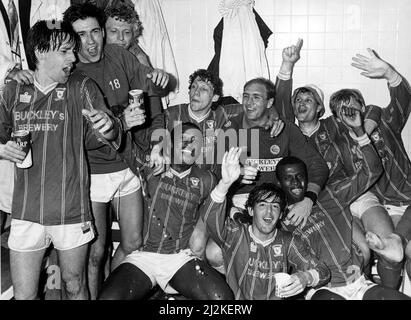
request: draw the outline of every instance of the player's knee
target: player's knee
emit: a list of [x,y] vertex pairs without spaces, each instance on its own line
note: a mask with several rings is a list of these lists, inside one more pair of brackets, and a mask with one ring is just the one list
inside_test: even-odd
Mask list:
[[68,297],[75,297],[79,295],[83,290],[85,285],[85,278],[83,274],[81,273],[73,273],[69,272],[64,274],[62,274],[62,280],[65,291]]
[[98,267],[101,265],[105,255],[105,248],[102,246],[92,246],[90,251],[89,260],[89,265],[93,266],[94,267]]
[[204,254],[206,249],[206,239],[204,240],[205,239],[192,238],[194,237],[190,238],[190,248],[193,253],[197,256],[199,257],[203,257]]
[[214,242],[209,242],[207,243],[206,250],[206,257],[210,265],[215,268],[218,267],[222,266],[224,263],[222,252],[221,248]]
[[123,240],[122,238],[120,245],[123,251],[126,255],[131,253],[136,250],[140,248],[142,244],[142,238],[141,234],[137,232],[134,232],[130,234]]

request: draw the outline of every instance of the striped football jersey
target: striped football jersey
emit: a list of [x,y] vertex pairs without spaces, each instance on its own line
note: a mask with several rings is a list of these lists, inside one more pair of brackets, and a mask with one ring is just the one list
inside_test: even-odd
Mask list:
[[[30,221],[46,225],[57,225],[78,223],[91,220],[89,190],[89,174],[86,156],[88,150],[102,147],[101,136],[95,134],[93,130],[82,113],[82,109],[101,109],[109,113],[105,106],[104,100],[98,87],[91,79],[75,71],[70,77],[67,83],[58,85],[47,92],[42,92],[35,84],[21,85],[13,81],[7,84],[0,101],[0,140],[3,144],[10,140],[12,130],[26,130],[31,131],[33,164],[29,169],[15,168],[14,192],[12,206],[12,218]],[[120,140],[113,144],[117,149],[121,142]],[[114,120],[120,131],[120,121]],[[123,135],[118,134],[118,140]]]

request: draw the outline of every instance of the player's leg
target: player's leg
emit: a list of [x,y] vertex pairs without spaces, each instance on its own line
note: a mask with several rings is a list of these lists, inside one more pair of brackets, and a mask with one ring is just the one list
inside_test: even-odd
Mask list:
[[101,202],[92,202],[92,210],[94,218],[94,224],[96,236],[91,243],[87,269],[88,277],[88,286],[91,300],[96,300],[99,291],[104,280],[103,267],[107,257],[107,237],[108,215],[108,204]]
[[120,243],[113,257],[111,269],[112,271],[123,261],[126,256],[139,248],[142,244],[143,214],[143,202],[144,200],[142,195],[141,184],[138,178],[132,173],[129,168],[118,173],[121,180],[117,191],[113,200],[113,207],[119,222],[121,239]]
[[99,300],[135,300],[142,299],[149,293],[153,286],[150,279],[141,269],[130,263],[123,263],[113,271],[106,280],[98,297]]
[[358,246],[364,258],[364,267],[369,273],[370,259],[370,249],[366,241],[365,232],[364,228],[361,221],[357,217],[353,217],[353,223],[352,221],[353,231],[353,239],[354,243]]
[[[372,249],[378,254],[377,271],[380,276],[382,284],[386,287],[394,289],[398,289],[400,285],[401,281],[401,277],[403,253],[402,245],[398,235],[393,234],[385,238],[379,236],[371,232],[367,232],[366,237],[368,245]],[[396,253],[399,246],[401,248],[400,253]]]
[[58,256],[60,264],[62,283],[62,291],[63,299],[72,300],[87,300],[89,296],[87,288],[86,274],[87,256],[89,247],[88,242],[78,247],[67,250],[58,250]]
[[[403,252],[400,237],[394,233],[394,226],[390,217],[387,211],[379,202],[378,198],[372,192],[367,192],[354,202],[350,207],[354,216],[360,218],[367,233],[366,240],[369,247],[379,255],[377,266],[377,270],[383,285],[393,288],[397,288],[400,284],[401,267],[400,264],[403,256]],[[384,239],[384,241],[373,241],[376,239]]]
[[81,223],[52,226],[47,226],[47,232],[50,236],[57,251],[61,274],[62,286],[62,295],[63,299],[72,300],[86,300],[89,296],[87,286],[87,267],[89,248],[89,244],[95,238],[95,233],[91,221]]
[[378,285],[377,285],[370,288],[364,293],[363,300],[411,300],[411,298],[404,294],[394,289],[389,288]]
[[199,300],[233,300],[234,296],[228,285],[222,276],[205,262],[198,259],[193,259],[184,264],[175,274],[170,281],[170,285],[188,299]]
[[191,251],[197,256],[202,258],[205,254],[208,238],[209,240],[209,235],[206,229],[206,227],[201,217],[198,220],[196,225],[190,238],[189,243]]
[[216,270],[222,274],[226,274],[225,273],[224,261],[222,251],[221,249],[214,240],[210,237],[208,240],[206,248],[206,256],[207,260],[212,267]]
[[20,252],[10,249],[10,263],[11,275],[14,293],[14,298],[17,300],[31,300],[38,299],[38,293],[39,279],[41,270],[42,262],[46,249],[42,249],[37,251],[27,252]]
[[50,243],[50,239],[47,237],[45,227],[39,224],[21,220],[12,219],[10,233],[8,241],[8,245],[10,250],[10,265],[12,282],[14,290],[14,296],[16,300],[25,300],[38,299],[38,290],[41,268],[45,252]]
[[339,295],[335,293],[325,289],[319,289],[321,290],[317,290],[311,298],[310,300],[346,300],[346,299]]
[[403,242],[403,246],[405,251],[405,255],[406,259],[405,268],[411,280],[411,241],[410,243],[411,235],[411,206],[408,206],[399,220],[397,224],[395,229],[396,233],[400,236]]

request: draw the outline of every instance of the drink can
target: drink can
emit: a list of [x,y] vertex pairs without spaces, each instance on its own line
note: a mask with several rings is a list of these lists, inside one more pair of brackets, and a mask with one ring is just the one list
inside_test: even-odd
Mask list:
[[15,163],[18,168],[29,168],[32,166],[32,162],[31,141],[31,134],[29,131],[25,130],[19,130],[12,133],[12,137],[13,141],[17,143],[22,149],[22,151],[26,153],[26,156],[22,163]]
[[129,104],[134,105],[131,107],[135,108],[137,108],[136,107],[145,111],[144,100],[144,94],[143,90],[138,89],[134,89],[129,91]]
[[290,279],[291,277],[289,274],[280,272],[281,273],[277,273],[274,275],[275,281],[275,294],[277,297],[281,297],[281,288],[284,287],[290,283]]

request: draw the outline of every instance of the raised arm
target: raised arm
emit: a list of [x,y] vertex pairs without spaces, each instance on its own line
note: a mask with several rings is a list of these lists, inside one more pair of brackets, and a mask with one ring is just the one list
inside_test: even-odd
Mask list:
[[362,75],[371,79],[383,79],[387,80],[389,88],[391,99],[390,103],[387,108],[383,108],[383,117],[397,133],[401,133],[407,121],[411,111],[411,90],[407,81],[401,77],[401,75],[388,63],[380,58],[376,52],[371,49],[367,49],[369,57],[358,54],[353,59],[352,66],[361,70]]
[[275,107],[279,114],[285,119],[291,122],[295,122],[295,117],[293,111],[291,103],[292,91],[292,75],[295,64],[300,60],[300,53],[304,43],[302,39],[298,39],[296,44],[289,47],[284,48],[282,54],[282,64],[279,71],[276,82],[276,92]]
[[223,246],[230,235],[233,220],[228,219],[226,221],[226,195],[230,187],[240,176],[240,165],[239,160],[241,152],[241,148],[232,148],[224,154],[221,167],[221,179],[206,201],[201,211],[201,215],[211,236],[219,246]]

